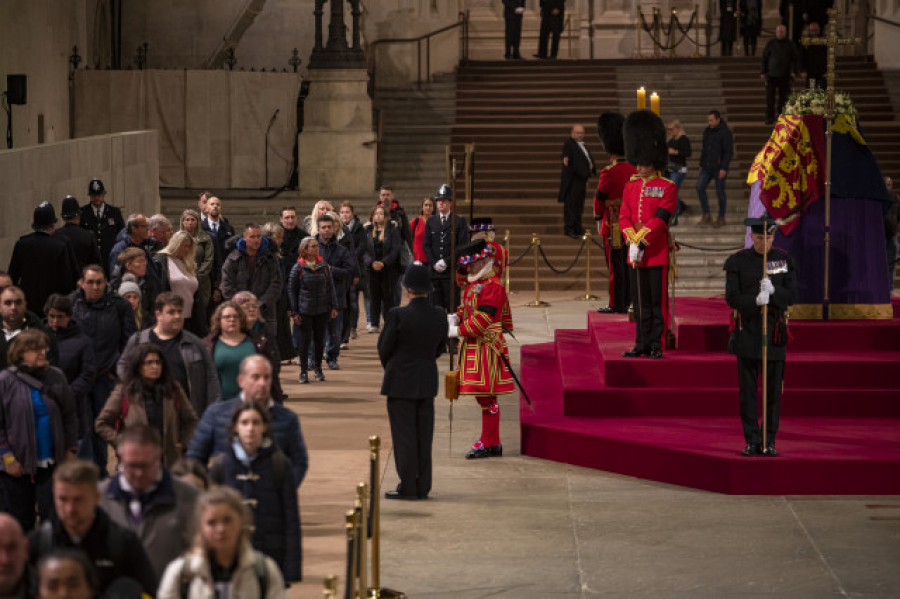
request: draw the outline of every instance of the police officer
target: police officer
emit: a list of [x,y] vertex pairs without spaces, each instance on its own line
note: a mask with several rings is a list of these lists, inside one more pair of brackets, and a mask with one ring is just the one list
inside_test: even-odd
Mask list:
[[[728,352],[737,356],[740,396],[740,413],[746,445],[742,453],[745,456],[765,455],[776,456],[775,439],[779,422],[779,403],[783,380],[787,339],[785,312],[795,300],[796,290],[794,265],[790,256],[781,250],[772,248],[773,236],[777,224],[765,214],[762,219],[747,219],[744,223],[751,227],[752,248],[742,250],[727,258],[724,267],[726,274],[726,301],[734,312],[734,329],[729,339]],[[764,446],[758,419],[758,382],[762,366],[762,324],[763,306],[767,306],[766,365],[767,372],[766,437]]]
[[119,231],[125,228],[125,222],[120,209],[114,206],[105,203],[106,191],[103,182],[98,179],[92,179],[89,185],[88,193],[90,200],[89,204],[81,207],[81,227],[93,232],[96,239],[100,261],[106,273],[107,279],[109,276],[109,257]]
[[453,312],[458,302],[458,295],[454,281],[449,274],[454,270],[451,252],[451,233],[454,227],[456,235],[455,248],[460,248],[470,241],[466,218],[454,214],[452,189],[448,184],[442,184],[434,197],[437,212],[427,220],[423,240],[423,248],[426,254],[427,262],[431,269],[431,277],[434,289],[432,298],[434,304],[442,307],[449,312]]
[[393,442],[395,462],[400,481],[396,489],[387,491],[384,496],[389,499],[426,499],[431,488],[432,470],[431,454],[434,423],[434,398],[438,390],[438,370],[435,361],[443,352],[446,345],[448,326],[445,312],[428,301],[432,286],[428,266],[416,261],[407,268],[402,283],[406,289],[409,302],[406,306],[391,309],[378,342],[379,357],[385,370],[381,393],[387,396],[387,406]]

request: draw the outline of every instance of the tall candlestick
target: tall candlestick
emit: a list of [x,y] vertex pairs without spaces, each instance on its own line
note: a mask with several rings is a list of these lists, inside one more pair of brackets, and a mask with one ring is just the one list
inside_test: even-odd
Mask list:
[[659,97],[657,93],[653,92],[650,97],[650,110],[658,116],[660,113],[660,101]]
[[646,109],[646,93],[644,87],[642,87],[637,90],[637,109],[642,110]]

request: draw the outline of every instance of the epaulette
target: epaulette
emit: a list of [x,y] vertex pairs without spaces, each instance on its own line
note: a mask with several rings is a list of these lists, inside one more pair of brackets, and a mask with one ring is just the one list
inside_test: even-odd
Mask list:
[[640,175],[636,174],[635,174],[630,177],[629,182],[635,181],[637,180],[641,180],[642,178]]
[[602,171],[607,171],[611,169],[616,164],[610,164],[612,165],[608,165],[603,168]]
[[658,178],[671,184],[675,184],[674,183],[671,179],[665,177],[659,176]]

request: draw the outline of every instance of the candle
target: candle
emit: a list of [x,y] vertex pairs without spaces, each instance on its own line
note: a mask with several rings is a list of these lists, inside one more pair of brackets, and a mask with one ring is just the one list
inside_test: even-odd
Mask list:
[[644,87],[637,90],[637,109],[642,110],[646,109],[646,93]]
[[657,115],[661,114],[660,113],[660,102],[659,97],[657,93],[653,92],[650,97],[650,110]]

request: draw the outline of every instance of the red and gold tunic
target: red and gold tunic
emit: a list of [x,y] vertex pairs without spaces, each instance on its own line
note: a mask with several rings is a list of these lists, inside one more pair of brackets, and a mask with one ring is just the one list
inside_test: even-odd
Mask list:
[[514,392],[515,388],[512,376],[501,358],[501,354],[508,357],[508,350],[502,330],[512,330],[513,326],[507,294],[496,273],[496,268],[481,279],[468,285],[463,292],[460,306],[457,311],[460,322],[458,329],[460,342],[458,362],[460,395],[495,395]]
[[638,266],[642,267],[657,266],[669,266],[668,220],[675,212],[677,201],[677,187],[673,182],[656,174],[646,180],[637,175],[633,176],[630,182],[625,186],[619,220],[623,236],[627,242],[630,236],[639,241],[644,251],[644,255]]
[[626,161],[614,159],[612,163],[601,170],[599,177],[597,191],[594,198],[593,205],[594,218],[601,221],[599,233],[605,236],[612,234],[613,224],[618,224],[619,209],[623,195],[624,188],[636,171],[635,167]]

